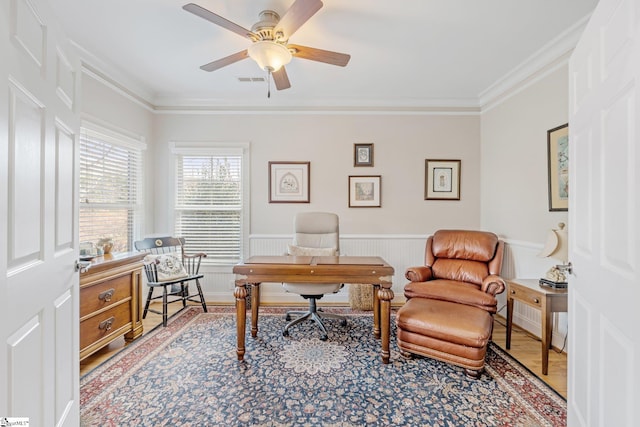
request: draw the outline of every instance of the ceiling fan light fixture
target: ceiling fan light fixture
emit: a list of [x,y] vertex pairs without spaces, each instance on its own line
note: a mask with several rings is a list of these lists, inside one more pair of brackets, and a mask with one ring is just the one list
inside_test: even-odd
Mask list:
[[248,55],[258,64],[261,69],[272,72],[278,71],[283,66],[289,63],[292,58],[292,54],[286,46],[272,41],[265,40],[254,42],[248,49]]

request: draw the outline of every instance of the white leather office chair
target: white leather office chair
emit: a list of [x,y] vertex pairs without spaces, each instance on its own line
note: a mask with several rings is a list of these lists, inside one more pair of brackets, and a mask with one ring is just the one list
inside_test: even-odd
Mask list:
[[[339,254],[339,219],[336,214],[320,212],[306,212],[297,214],[294,220],[294,237],[293,244],[288,245],[288,254],[298,256],[334,256]],[[344,285],[339,283],[329,284],[283,283],[284,289],[288,292],[296,293],[309,300],[309,311],[289,311],[286,315],[286,320],[291,320],[284,328],[283,335],[288,336],[290,327],[307,319],[313,320],[319,327],[323,334],[320,340],[325,340],[329,337],[321,318],[332,318],[341,320],[341,325],[346,326],[346,318],[337,314],[327,313],[317,309],[316,301],[326,294],[338,292]],[[298,316],[292,320],[292,316]]]

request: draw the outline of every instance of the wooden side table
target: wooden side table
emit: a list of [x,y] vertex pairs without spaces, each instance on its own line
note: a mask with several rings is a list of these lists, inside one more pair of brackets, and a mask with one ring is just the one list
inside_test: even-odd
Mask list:
[[546,376],[548,373],[548,351],[551,345],[552,331],[552,314],[555,312],[567,312],[568,304],[567,289],[556,289],[545,287],[539,285],[538,279],[512,279],[506,281],[507,285],[507,317],[506,348],[510,349],[513,315],[514,301],[518,301],[541,310],[542,372]]

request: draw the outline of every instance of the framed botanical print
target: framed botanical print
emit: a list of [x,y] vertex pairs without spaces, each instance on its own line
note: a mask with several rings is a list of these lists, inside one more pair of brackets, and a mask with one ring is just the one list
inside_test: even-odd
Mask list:
[[460,188],[461,166],[461,160],[445,160],[425,159],[425,200],[460,200]]
[[568,182],[569,178],[568,173],[568,165],[569,161],[568,156],[568,123],[547,131],[548,173],[549,211],[568,211],[568,202],[569,194]]
[[272,161],[269,164],[269,203],[310,203],[310,162],[294,162]]
[[381,178],[380,174],[375,176],[349,176],[349,207],[381,207]]
[[373,146],[372,142],[367,144],[354,144],[354,167],[367,166],[373,166]]

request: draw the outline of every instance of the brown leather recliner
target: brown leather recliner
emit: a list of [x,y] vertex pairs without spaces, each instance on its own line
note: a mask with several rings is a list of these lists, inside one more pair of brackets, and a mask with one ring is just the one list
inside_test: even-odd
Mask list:
[[497,309],[496,295],[504,291],[506,282],[500,277],[504,245],[495,234],[489,232],[462,230],[439,230],[427,239],[425,255],[425,265],[406,269],[405,277],[411,282],[405,286],[404,291],[407,302],[398,312],[396,317],[398,345],[403,355],[418,354],[451,363],[465,368],[466,374],[478,378],[483,370],[487,346],[491,336],[493,325],[493,315]]

